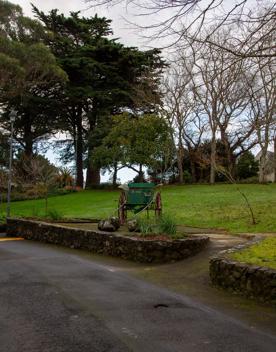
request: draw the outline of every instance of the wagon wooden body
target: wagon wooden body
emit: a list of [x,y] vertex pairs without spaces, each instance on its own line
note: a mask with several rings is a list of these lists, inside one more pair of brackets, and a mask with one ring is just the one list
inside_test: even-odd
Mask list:
[[162,211],[161,193],[157,190],[157,186],[153,183],[130,183],[127,185],[120,186],[121,192],[119,199],[118,214],[121,224],[125,223],[127,219],[127,211],[131,211],[135,214],[144,211],[154,210],[156,216],[160,216]]

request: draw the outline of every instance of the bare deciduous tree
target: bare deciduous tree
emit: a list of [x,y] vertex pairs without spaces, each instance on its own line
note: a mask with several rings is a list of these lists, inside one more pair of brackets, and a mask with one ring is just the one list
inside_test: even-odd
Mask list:
[[[124,4],[126,8],[132,9],[137,18],[136,24],[140,29],[151,30],[147,37],[153,39],[160,39],[169,38],[169,46],[176,44],[189,45],[190,41],[196,41],[200,43],[205,43],[227,51],[238,58],[276,56],[270,50],[276,46],[271,41],[269,46],[263,45],[271,35],[275,35],[276,4],[271,1],[238,0],[232,2],[224,0],[211,0],[207,1],[199,0],[146,0],[142,1],[136,0],[85,0],[85,2],[90,3],[95,6],[103,5],[108,6],[114,6],[120,4]],[[220,29],[228,25],[235,26],[234,46],[226,42],[222,44],[213,39],[213,35]],[[214,23],[212,32],[207,33],[203,30],[210,22]],[[140,23],[139,18],[144,19],[145,15],[149,17],[147,24]]]
[[[170,114],[172,121],[180,121],[182,125],[178,123],[177,130],[181,130],[182,139],[185,135],[186,146],[192,151],[193,140],[192,136],[193,129],[200,131],[204,125],[204,131],[206,138],[211,140],[210,173],[210,183],[215,183],[215,178],[217,147],[217,141],[220,140],[224,146],[227,162],[229,172],[233,175],[235,167],[236,158],[244,152],[251,149],[256,143],[256,139],[251,138],[255,130],[255,126],[248,116],[249,112],[250,94],[248,88],[248,83],[253,84],[250,80],[251,75],[246,72],[248,68],[245,60],[234,61],[231,54],[223,50],[218,49],[211,45],[201,46],[195,42],[191,49],[189,57],[185,51],[176,64],[178,68],[177,75],[177,80],[172,80],[178,83],[170,87],[170,93],[167,97],[170,101]],[[228,31],[220,31],[216,39],[218,43],[227,41],[229,33]],[[183,84],[179,84],[182,72],[185,72],[186,82],[186,91],[182,89]],[[208,132],[207,134],[205,121],[207,117],[208,121]],[[172,118],[175,113],[181,118]],[[187,114],[193,119],[187,119]],[[198,130],[195,121],[200,128]],[[192,129],[189,127],[193,125]]]
[[275,64],[271,58],[262,59],[255,60],[255,80],[254,85],[250,86],[251,94],[251,104],[252,118],[254,122],[258,143],[260,149],[259,182],[261,183],[265,182],[265,171],[268,148],[270,143],[275,138],[276,124],[275,106],[276,88],[276,75]]
[[184,149],[184,138],[186,129],[189,122],[195,114],[196,108],[195,102],[193,98],[192,88],[190,76],[190,72],[192,71],[192,66],[187,67],[176,65],[172,65],[166,74],[163,84],[164,90],[164,105],[163,107],[164,113],[173,133],[172,139],[174,142],[174,147],[177,157],[177,161],[179,173],[179,183],[184,183],[183,171]]
[[49,163],[48,160],[40,156],[27,157],[23,155],[21,159],[15,166],[14,170],[14,174],[16,182],[23,190],[31,195],[36,197],[40,197],[44,198],[45,202],[45,216],[48,212],[48,198],[50,190],[57,185],[58,173],[58,169],[54,166]]

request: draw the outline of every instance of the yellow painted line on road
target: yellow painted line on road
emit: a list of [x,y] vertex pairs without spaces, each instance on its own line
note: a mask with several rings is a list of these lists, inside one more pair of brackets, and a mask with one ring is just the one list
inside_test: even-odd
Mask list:
[[11,241],[17,241],[24,240],[24,238],[16,237],[7,237],[3,238],[0,238],[0,242]]

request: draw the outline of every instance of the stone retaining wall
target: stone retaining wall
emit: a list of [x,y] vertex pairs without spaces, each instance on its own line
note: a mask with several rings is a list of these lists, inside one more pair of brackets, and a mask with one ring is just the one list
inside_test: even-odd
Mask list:
[[[227,251],[226,251],[218,256],[211,259],[209,271],[210,273],[211,282],[215,285],[234,292],[247,296],[247,297],[257,299],[258,301],[271,303],[276,306],[276,270],[265,267],[255,266],[242,263],[227,258]],[[255,240],[251,245],[255,243]],[[229,252],[233,252],[233,248],[232,250]]]
[[157,263],[174,261],[183,259],[191,256],[199,252],[205,247],[209,240],[208,236],[194,237],[188,237],[184,239],[169,241],[148,240],[138,239],[121,235],[117,233],[110,233],[93,230],[84,230],[60,226],[47,223],[29,220],[12,218],[7,220],[7,236],[14,236],[18,235],[23,238],[33,240],[60,245],[72,248],[83,249],[96,253],[114,256],[141,262],[152,263]]

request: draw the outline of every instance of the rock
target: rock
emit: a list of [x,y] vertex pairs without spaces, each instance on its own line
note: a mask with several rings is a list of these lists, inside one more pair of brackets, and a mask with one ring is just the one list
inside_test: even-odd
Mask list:
[[132,219],[134,220],[129,220],[127,223],[128,229],[130,232],[134,232],[138,230],[138,223],[136,219]]
[[98,224],[98,229],[102,231],[113,232],[119,229],[120,225],[119,219],[116,217],[110,217],[112,218],[100,220]]
[[98,229],[101,230],[103,229],[104,221],[105,220],[100,220],[98,224]]
[[240,278],[242,274],[240,274],[242,273],[237,270],[234,270],[232,275],[234,275],[232,276],[236,279]]
[[112,217],[109,219],[111,223],[115,228],[117,231],[120,227],[120,221],[118,217],[112,216],[114,217]]
[[98,229],[102,231],[112,232],[116,231],[116,229],[114,225],[112,224],[110,220],[101,220],[98,224]]

